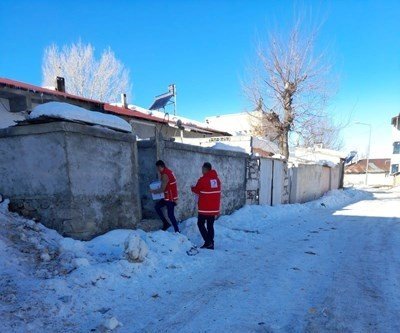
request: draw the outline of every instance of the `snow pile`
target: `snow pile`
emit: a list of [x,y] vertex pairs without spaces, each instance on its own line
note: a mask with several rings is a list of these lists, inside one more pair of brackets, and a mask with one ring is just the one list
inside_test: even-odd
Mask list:
[[338,209],[343,206],[350,203],[355,202],[362,200],[370,199],[374,196],[370,192],[366,191],[362,191],[355,189],[349,189],[343,190],[339,189],[335,189],[328,192],[321,198],[311,202],[304,204],[307,207],[312,208],[316,208],[320,206],[332,209]]
[[101,328],[102,328],[107,331],[112,331],[116,329],[117,327],[122,326],[124,326],[114,317],[110,317],[112,318],[107,319],[103,324]]
[[69,120],[72,121],[78,121],[93,125],[97,125],[125,132],[132,132],[132,128],[130,124],[121,118],[116,116],[88,110],[71,104],[58,102],[50,102],[48,103],[42,104],[35,107],[29,116],[30,119],[35,119],[45,117]]
[[[321,198],[304,204],[292,204],[273,206],[275,207],[258,205],[246,206],[230,215],[222,216],[218,219],[217,228],[222,225],[223,229],[217,231],[220,235],[221,231],[227,237],[232,239],[241,238],[245,234],[251,235],[263,233],[269,228],[269,223],[273,221],[282,220],[295,216],[304,214],[308,214],[319,209],[338,209],[354,202],[371,198],[372,194],[368,192],[351,189],[345,190],[334,190],[327,193]],[[238,234],[237,231],[239,231],[244,234]]]
[[[29,263],[37,268],[35,272],[35,276],[48,277],[50,272],[53,274],[60,274],[60,268],[52,259],[57,258],[59,246],[58,241],[63,238],[55,231],[48,229],[41,224],[31,220],[26,219],[8,211],[9,200],[7,199],[0,203],[0,241],[6,244],[15,244],[14,249],[29,256]],[[3,266],[6,270],[11,261],[6,261]],[[6,247],[11,250],[11,247]],[[8,256],[3,257],[7,258]]]
[[[221,216],[216,223],[216,251],[201,251],[198,255],[189,256],[185,253],[196,244],[202,244],[195,217],[182,222],[182,234],[159,231],[147,233],[141,230],[114,230],[89,241],[80,241],[62,237],[39,223],[24,219],[8,211],[8,200],[0,205],[0,292],[0,301],[7,302],[5,307],[0,309],[5,331],[43,331],[84,332],[95,331],[148,332],[165,331],[169,326],[172,331],[196,332],[196,317],[201,318],[203,298],[208,295],[215,304],[230,305],[229,311],[235,311],[231,304],[240,287],[240,312],[230,312],[230,318],[240,318],[243,310],[243,297],[247,295],[249,289],[260,290],[248,279],[262,276],[263,281],[267,278],[279,283],[285,277],[277,274],[279,266],[296,250],[307,258],[313,258],[298,247],[305,236],[292,237],[294,232],[309,233],[310,223],[302,220],[307,216],[329,214],[334,209],[371,196],[371,193],[353,190],[332,191],[319,200],[302,205],[260,206],[247,206],[228,216]],[[279,290],[270,294],[270,299],[286,298],[289,293]],[[281,244],[287,244],[288,250],[279,249],[277,263],[273,266],[274,255]],[[174,316],[182,311],[185,316],[174,321]],[[295,261],[288,267],[296,267],[304,263]],[[254,293],[255,301],[245,304],[261,304]],[[194,326],[182,327],[192,321]],[[261,246],[269,247],[261,253]],[[205,305],[211,301],[205,299]],[[247,331],[242,327],[238,331]],[[216,307],[215,311],[224,309]],[[269,270],[267,275],[264,266]]]
[[145,242],[141,239],[139,235],[133,233],[129,235],[125,241],[124,245],[125,249],[125,254],[129,262],[143,262],[149,251],[147,246]]
[[215,149],[231,151],[239,152],[243,152],[246,153],[246,151],[245,149],[238,146],[233,146],[226,144],[225,144],[221,142],[216,142],[211,148]]
[[6,110],[2,110],[1,107],[1,103],[0,105],[0,129],[3,129],[8,127],[15,126],[18,121],[22,121],[26,119],[26,112],[9,112]]

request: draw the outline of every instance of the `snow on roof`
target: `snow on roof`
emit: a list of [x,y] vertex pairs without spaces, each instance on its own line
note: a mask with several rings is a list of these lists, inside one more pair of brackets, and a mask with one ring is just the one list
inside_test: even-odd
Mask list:
[[318,165],[330,167],[332,168],[339,164],[330,160],[320,159],[316,159],[314,160],[302,158],[294,156],[289,156],[289,162],[295,166],[297,166],[301,164]]
[[[136,111],[145,115],[151,116],[160,120],[175,124],[176,125],[180,120],[184,128],[195,130],[200,130],[208,132],[219,132],[225,134],[229,134],[225,132],[210,126],[207,123],[194,120],[184,117],[170,114],[160,111],[155,110],[151,110],[131,104],[127,106],[131,110]],[[120,103],[116,103],[116,105],[120,105]]]
[[35,119],[44,117],[47,118],[52,118],[63,119],[73,121],[78,121],[94,125],[98,125],[109,128],[126,132],[132,132],[132,128],[130,124],[121,118],[117,116],[101,113],[102,112],[91,111],[71,104],[58,102],[47,102],[49,103],[42,104],[35,107],[29,116],[29,119]]
[[247,112],[238,112],[236,113],[224,114],[213,116],[206,117],[206,120],[212,119],[225,118],[230,117],[234,117],[246,115],[250,114]]
[[343,152],[325,148],[317,147],[319,146],[316,146],[312,147],[296,147],[295,149],[295,153],[296,155],[301,154],[313,154],[318,153],[318,154],[330,156],[339,158],[344,159],[347,157],[347,154]]
[[63,98],[67,101],[68,100],[77,101],[89,104],[101,110],[121,116],[123,116],[155,122],[162,123],[175,124],[180,119],[186,129],[200,132],[208,134],[218,133],[226,135],[230,135],[230,134],[222,130],[212,127],[205,123],[199,122],[182,117],[170,115],[168,120],[165,116],[165,112],[153,111],[135,105],[131,105],[127,108],[123,107],[120,103],[108,103],[79,96],[73,95],[67,92],[62,92],[54,90],[52,87],[42,87],[29,84],[5,78],[0,78],[0,86],[9,87],[15,89],[22,90],[38,94],[43,94],[49,96],[53,96],[57,99]]
[[[368,172],[371,173],[389,173],[390,171],[390,158],[385,158],[381,159],[369,159],[368,164]],[[362,174],[366,172],[367,160],[365,159],[361,159],[355,163],[349,165],[345,167],[345,173],[348,174]]]
[[216,142],[211,148],[215,149],[231,151],[242,152],[247,153],[245,149],[241,147],[237,146],[236,146],[225,144],[221,142]]
[[232,135],[251,135],[253,127],[251,123],[251,112],[240,112],[238,113],[225,114],[219,115],[206,117],[205,120],[206,123],[218,129],[229,133]]
[[76,100],[99,105],[103,103],[102,102],[80,96],[75,95],[65,92],[58,91],[53,88],[36,86],[31,84],[29,84],[22,82],[0,77],[0,85],[16,89],[28,91],[35,93],[47,94],[62,97],[68,99]]

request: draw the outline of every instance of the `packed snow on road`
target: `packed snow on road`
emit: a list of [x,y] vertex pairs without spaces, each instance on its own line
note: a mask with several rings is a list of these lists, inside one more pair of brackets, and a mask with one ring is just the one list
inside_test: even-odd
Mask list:
[[148,233],[138,230],[116,230],[87,242],[64,238],[40,224],[9,212],[7,199],[0,206],[0,332],[298,332],[400,332],[400,201],[400,191],[390,190],[361,191],[349,189],[332,191],[319,200],[308,203],[273,207],[261,206],[247,206],[228,216],[221,216],[216,223],[215,250],[201,250],[195,255],[187,255],[188,250],[202,243],[198,232],[195,218],[182,222],[182,234],[160,231]]

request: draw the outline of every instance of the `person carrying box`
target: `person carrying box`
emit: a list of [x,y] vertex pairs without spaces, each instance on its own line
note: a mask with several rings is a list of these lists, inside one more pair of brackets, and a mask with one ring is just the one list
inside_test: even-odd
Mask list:
[[175,217],[174,210],[177,204],[178,196],[177,181],[175,176],[172,170],[168,169],[163,161],[159,159],[156,163],[157,169],[161,176],[161,185],[159,189],[152,189],[149,191],[153,194],[164,194],[164,198],[159,200],[155,205],[155,209],[163,223],[163,227],[162,230],[166,231],[170,226],[170,225],[164,215],[162,208],[165,207],[167,208],[168,217],[173,226],[175,232],[180,232],[177,221]]

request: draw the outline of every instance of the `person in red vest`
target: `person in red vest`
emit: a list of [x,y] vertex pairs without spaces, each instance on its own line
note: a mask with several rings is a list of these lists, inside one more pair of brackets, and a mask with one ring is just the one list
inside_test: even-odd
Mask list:
[[174,174],[171,170],[166,167],[165,163],[161,160],[156,162],[156,166],[161,176],[161,185],[160,189],[156,190],[151,190],[151,193],[164,193],[164,198],[158,201],[155,206],[156,211],[163,223],[163,227],[162,230],[166,230],[171,226],[168,222],[163,213],[162,208],[165,207],[167,208],[168,217],[173,226],[175,232],[180,232],[177,221],[175,217],[174,210],[177,204],[178,196],[177,183],[176,178]]
[[202,170],[203,176],[198,181],[196,185],[191,188],[193,193],[198,194],[198,228],[204,240],[204,245],[200,247],[214,250],[214,224],[216,216],[219,216],[220,212],[221,194],[221,183],[217,173],[212,167],[210,163],[207,162],[203,164]]

